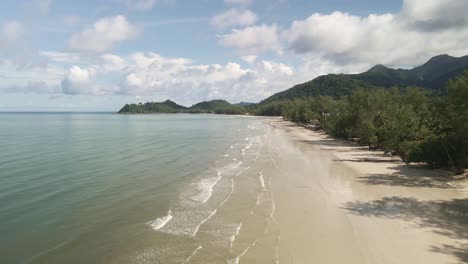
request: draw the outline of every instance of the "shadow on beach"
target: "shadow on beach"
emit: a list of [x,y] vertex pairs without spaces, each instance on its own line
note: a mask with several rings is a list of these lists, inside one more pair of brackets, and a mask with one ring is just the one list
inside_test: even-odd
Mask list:
[[[447,201],[421,201],[413,198],[395,197],[385,197],[381,199],[368,202],[355,201],[346,203],[343,208],[351,214],[369,217],[373,217],[391,219],[401,219],[415,224],[422,228],[431,228],[435,233],[455,239],[459,239],[464,240],[468,239],[468,199],[455,199]],[[450,245],[443,245],[439,247],[434,246],[429,249],[434,252],[453,255],[464,263],[468,263],[468,244],[461,244],[456,246]]]

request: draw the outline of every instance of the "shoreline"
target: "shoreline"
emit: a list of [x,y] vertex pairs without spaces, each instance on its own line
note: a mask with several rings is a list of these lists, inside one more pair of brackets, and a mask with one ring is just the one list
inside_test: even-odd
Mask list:
[[341,140],[334,139],[322,133],[308,129],[287,121],[271,119],[268,123],[278,138],[277,142],[282,138],[288,146],[278,146],[282,154],[273,173],[273,189],[277,205],[277,215],[281,233],[279,256],[280,263],[468,263],[468,180],[449,177],[443,177],[446,172],[439,170],[430,170],[417,165],[407,165],[397,157],[388,157],[381,151],[376,151]]

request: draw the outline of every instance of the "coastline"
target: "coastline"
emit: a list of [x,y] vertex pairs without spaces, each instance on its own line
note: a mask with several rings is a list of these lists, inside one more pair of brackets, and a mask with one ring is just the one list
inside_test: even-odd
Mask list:
[[444,177],[445,172],[438,170],[431,170],[403,163],[398,157],[386,157],[382,151],[372,151],[345,141],[334,139],[322,133],[307,129],[290,122],[276,119],[267,122],[273,129],[273,136],[279,156],[275,163],[275,167],[266,171],[272,174],[272,187],[275,198],[281,239],[279,243],[279,263],[468,263],[468,180]]

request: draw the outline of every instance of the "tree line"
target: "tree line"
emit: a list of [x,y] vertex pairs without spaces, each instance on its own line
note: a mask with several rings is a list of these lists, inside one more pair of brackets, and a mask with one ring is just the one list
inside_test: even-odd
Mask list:
[[468,71],[458,77],[448,82],[446,94],[442,95],[437,95],[417,87],[384,89],[359,88],[352,91],[350,95],[336,99],[329,96],[320,96],[273,102],[258,105],[251,110],[255,115],[274,116],[281,116],[290,121],[306,124],[310,124],[318,129],[322,129],[331,135],[340,138],[356,141],[373,149],[381,149],[401,157],[404,162],[423,162],[434,168],[451,168],[459,174],[463,172],[468,166]]

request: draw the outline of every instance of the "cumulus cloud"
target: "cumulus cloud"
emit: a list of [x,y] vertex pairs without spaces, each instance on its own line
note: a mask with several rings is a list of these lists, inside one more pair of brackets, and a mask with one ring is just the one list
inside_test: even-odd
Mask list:
[[287,65],[271,61],[257,61],[249,68],[243,68],[237,63],[231,62],[224,64],[194,64],[189,60],[181,58],[166,58],[154,53],[146,54],[139,53],[130,56],[133,63],[122,76],[119,85],[121,94],[136,95],[155,95],[161,100],[169,98],[188,105],[195,102],[220,98],[235,102],[244,100],[257,101],[292,84],[293,68]]
[[254,55],[244,55],[246,56],[241,56],[241,59],[246,62],[250,64],[254,64],[257,60],[258,57]]
[[[292,67],[281,63],[256,59],[248,68],[243,68],[240,64],[233,62],[222,64],[194,64],[191,60],[184,58],[167,58],[155,53],[135,53],[125,57],[121,57],[113,54],[106,54],[88,63],[81,59],[81,64],[87,66],[79,66],[75,65],[69,68],[58,83],[61,88],[60,92],[67,95],[118,95],[151,97],[156,100],[172,99],[187,105],[203,100],[224,99],[234,102],[243,101],[258,101],[291,85],[296,81],[293,77],[295,73]],[[26,90],[39,93],[40,89],[35,90],[25,85],[16,88],[17,92]]]
[[127,21],[125,16],[120,15],[118,16],[103,18],[97,21],[93,26],[86,29],[80,33],[73,34],[70,39],[69,44],[69,48],[74,51],[89,52],[102,52],[110,49],[121,42],[132,38],[138,33],[138,29]]
[[255,13],[250,10],[242,10],[233,8],[215,16],[211,20],[211,25],[219,29],[223,29],[235,26],[246,26],[251,25],[256,23],[257,17]]
[[74,95],[77,94],[100,94],[99,87],[95,83],[96,71],[91,68],[81,68],[78,66],[72,66],[69,70],[64,79],[61,83],[62,90],[64,94]]
[[[421,63],[432,56],[443,53],[449,53],[453,55],[461,55],[467,52],[466,46],[462,43],[468,43],[468,22],[464,28],[456,27],[447,27],[442,30],[442,26],[447,24],[440,21],[440,16],[432,11],[427,2],[423,2],[426,6],[420,10],[414,11],[413,5],[419,6],[420,0],[405,0],[403,12],[395,14],[370,15],[366,17],[356,16],[340,12],[334,12],[330,14],[314,14],[306,19],[293,22],[290,28],[282,33],[283,38],[294,53],[302,54],[309,53],[324,56],[334,61],[342,63],[363,63],[374,64],[381,63],[396,66]],[[415,26],[422,21],[438,23],[438,31],[428,31]],[[461,1],[451,1],[459,3]]]
[[268,25],[261,25],[259,26],[254,26],[245,28],[240,30],[238,29],[233,29],[231,33],[226,34],[219,36],[219,43],[223,46],[237,49],[242,54],[250,55],[257,54],[268,51],[273,51],[281,54],[281,46],[278,33],[278,29],[276,25],[266,26]]
[[402,16],[410,22],[424,30],[435,31],[455,27],[465,27],[468,23],[468,2],[464,0],[446,0],[442,1],[436,0],[405,0],[402,9]]
[[284,51],[289,51],[300,57],[306,54],[334,64],[360,65],[365,64],[369,66],[380,63],[396,67],[405,67],[418,65],[434,55],[446,53],[456,56],[466,55],[468,49],[465,44],[468,40],[468,2],[464,0],[449,0],[445,1],[431,0],[404,0],[401,11],[393,14],[371,14],[367,16],[359,16],[337,11],[328,14],[316,13],[305,19],[293,21],[290,26],[283,29],[275,26],[252,26],[220,36],[219,43],[223,46],[236,49],[243,55],[254,55],[267,51],[275,51],[280,54]]

